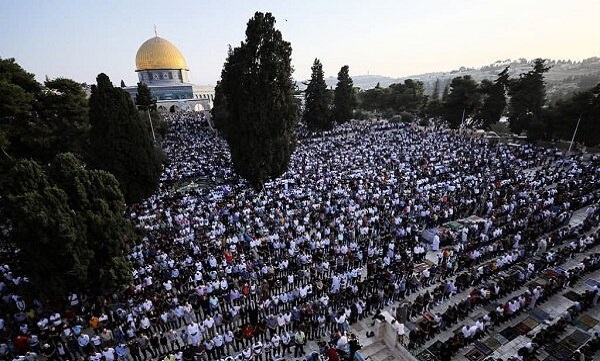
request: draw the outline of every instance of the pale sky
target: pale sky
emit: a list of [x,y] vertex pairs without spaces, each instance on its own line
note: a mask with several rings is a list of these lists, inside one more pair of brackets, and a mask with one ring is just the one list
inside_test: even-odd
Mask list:
[[116,85],[123,79],[128,86],[136,84],[135,57],[138,47],[153,34],[154,23],[158,28],[158,35],[172,42],[183,54],[190,69],[192,81],[197,84],[215,84],[219,77],[229,44],[236,47],[243,40],[247,21],[257,11],[271,12],[277,20],[276,26],[293,48],[294,78],[302,80],[310,77],[310,67],[315,57],[321,59],[326,76],[336,76],[341,66],[349,65],[351,75],[375,74],[398,77],[436,71],[450,71],[461,66],[478,67],[503,59],[532,58],[572,59],[577,60],[600,55],[600,0],[444,0],[381,0],[295,0],[252,1],[248,0],[182,0],[178,1],[132,0],[0,0],[0,58],[14,57],[26,70],[34,73],[41,82],[47,74],[51,78],[62,76],[82,82],[94,82],[97,74],[104,71]]

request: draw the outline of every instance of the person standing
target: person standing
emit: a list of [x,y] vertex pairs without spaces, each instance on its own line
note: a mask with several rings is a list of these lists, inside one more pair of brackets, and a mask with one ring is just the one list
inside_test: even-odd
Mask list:
[[362,348],[356,336],[357,335],[351,334],[350,339],[348,343],[349,347],[349,360],[353,361],[357,352]]
[[224,347],[224,339],[222,335],[218,333],[217,333],[213,339],[212,338],[215,350],[216,356],[217,357],[219,358],[225,356]]
[[281,335],[282,351],[282,355],[284,358],[286,354],[289,353],[289,350],[291,346],[291,338],[290,334],[286,331]]
[[298,357],[299,352],[303,357],[305,355],[304,346],[306,342],[306,338],[305,334],[302,330],[298,330],[294,335],[295,348],[294,349],[294,357]]
[[126,345],[123,343],[121,343],[115,347],[115,351],[117,358],[118,361],[129,361],[128,353],[128,349]]
[[178,351],[181,347],[178,340],[179,336],[176,330],[172,329],[168,331],[166,335],[167,339],[170,343],[171,351],[174,352],[176,347]]
[[136,339],[132,339],[129,343],[129,352],[133,360],[134,361],[142,361],[142,358],[140,354],[140,346]]

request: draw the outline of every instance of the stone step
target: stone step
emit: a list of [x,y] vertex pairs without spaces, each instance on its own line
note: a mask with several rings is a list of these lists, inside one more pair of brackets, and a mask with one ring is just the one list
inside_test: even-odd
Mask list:
[[369,356],[369,360],[376,361],[392,361],[396,359],[397,358],[391,350],[387,347],[384,347],[386,348],[380,350],[373,354]]
[[363,346],[363,347],[360,351],[361,354],[365,357],[372,355],[384,349],[388,348],[382,341],[378,341],[365,346]]

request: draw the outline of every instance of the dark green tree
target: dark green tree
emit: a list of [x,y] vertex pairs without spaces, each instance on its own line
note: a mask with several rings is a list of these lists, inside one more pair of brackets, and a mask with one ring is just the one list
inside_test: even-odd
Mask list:
[[516,133],[532,129],[539,129],[543,128],[542,109],[546,101],[546,93],[544,75],[550,68],[545,65],[545,60],[541,59],[535,59],[532,71],[520,75],[518,79],[514,79],[509,82],[509,90],[510,100],[508,113],[511,130]]
[[58,153],[67,151],[82,154],[87,146],[89,126],[87,111],[87,98],[82,85],[70,79],[60,78],[52,80],[47,79],[43,87],[36,82],[33,75],[24,70],[12,59],[0,60],[0,131],[4,136],[2,151],[10,157],[24,157],[36,159],[43,163],[47,163]]
[[161,170],[163,157],[160,149],[154,146],[148,127],[141,119],[136,108],[127,92],[119,88],[115,88],[106,74],[100,74],[97,78],[97,85],[92,85],[92,90],[89,102],[89,116],[91,125],[90,138],[90,161],[95,168],[105,170],[116,176],[128,204],[139,202],[153,192],[157,187]]
[[305,106],[303,118],[310,130],[328,130],[333,128],[333,120],[330,111],[330,105],[331,101],[324,78],[324,75],[321,62],[316,58],[311,69],[312,71],[311,78],[307,86],[305,93]]
[[425,116],[431,118],[437,118],[441,116],[442,114],[443,107],[441,101],[438,99],[429,99],[429,100],[426,105],[424,111]]
[[424,86],[422,82],[411,79],[406,79],[403,83],[391,84],[385,91],[383,99],[383,108],[390,109],[397,113],[403,112],[407,112],[415,114],[421,110],[426,101],[424,90]]
[[220,81],[218,81],[215,90],[215,94],[213,102],[213,106],[211,110],[210,110],[212,118],[216,128],[220,130],[220,125],[226,123],[228,115],[227,110],[227,100],[223,92],[223,88]]
[[360,99],[361,108],[366,110],[375,111],[379,109],[382,109],[383,105],[383,101],[385,93],[384,89],[380,88],[379,82],[375,88],[359,92],[358,96]]
[[219,91],[223,94],[218,103],[219,110],[215,112],[217,125],[228,142],[235,171],[249,182],[252,187],[259,189],[266,182],[279,176],[287,170],[296,142],[297,107],[294,97],[294,83],[292,79],[291,53],[292,49],[290,43],[283,40],[280,31],[275,29],[275,18],[269,13],[258,12],[247,22],[246,37],[239,47],[230,49],[222,71]]
[[167,123],[163,119],[161,115],[157,112],[156,98],[152,94],[149,87],[145,84],[138,81],[137,88],[138,86],[137,93],[135,97],[135,103],[139,111],[139,115],[143,125],[148,127],[154,141],[158,135],[159,139],[166,134]]
[[121,80],[121,88],[125,88],[126,86],[123,80]]
[[488,80],[483,80],[480,85],[480,90],[483,97],[483,104],[480,111],[477,115],[477,119],[481,121],[484,128],[489,129],[491,125],[499,121],[500,118],[506,107],[506,91],[509,82],[508,71],[508,66],[498,75],[498,78],[493,83]]
[[[545,131],[553,137],[565,140],[570,141],[575,133],[575,142],[580,142],[588,146],[596,146],[600,145],[600,83],[593,88],[589,90],[577,93],[571,97],[560,101],[555,105],[548,108],[544,114],[547,126]],[[577,133],[574,132],[577,127]]]
[[152,110],[152,111],[156,110],[156,98],[152,95],[149,87],[145,84],[141,82],[137,82],[137,93],[135,97],[135,103],[138,108],[143,111]]
[[0,58],[0,80],[8,83],[17,85],[27,93],[32,94],[37,94],[41,90],[41,86],[35,79],[34,74],[28,73],[12,58],[4,59]]
[[68,291],[89,289],[98,293],[122,290],[128,284],[132,272],[123,257],[123,245],[129,235],[133,235],[133,225],[123,217],[125,209],[124,201],[115,178],[106,172],[86,170],[83,164],[71,154],[60,154],[52,161],[47,172],[33,160],[17,160],[2,185],[6,191],[4,215],[11,224],[10,240],[19,248],[19,260],[36,293],[50,299],[63,297]]
[[27,72],[16,63],[14,59],[4,59],[0,58],[0,131],[3,135],[2,148],[3,155],[7,158],[18,156],[27,156],[28,155],[33,136],[31,124],[34,116],[33,107],[34,101],[41,89],[40,84],[36,82],[33,74]]
[[43,163],[50,161],[56,154],[68,152],[79,154],[84,154],[89,147],[89,132],[90,128],[88,116],[88,102],[86,94],[81,84],[67,78],[59,78],[52,80],[47,80],[38,96],[35,105],[37,116],[31,123],[31,131],[35,133],[34,145],[32,144],[29,156],[33,157]]
[[398,114],[403,112],[415,114],[420,114],[427,113],[427,98],[423,83],[412,79],[407,79],[402,83],[395,83],[384,89],[378,86],[373,89],[371,89],[357,93],[360,100],[361,108],[367,110],[381,110],[385,116],[390,116],[394,114]]
[[460,127],[463,120],[463,113],[465,120],[475,114],[480,105],[481,96],[478,88],[478,84],[468,75],[461,77],[453,78],[450,84],[450,90],[445,102],[443,111],[444,117],[452,128],[456,128]]
[[349,67],[345,64],[340,70],[338,74],[338,82],[335,89],[333,107],[333,116],[336,122],[341,123],[345,123],[351,119],[356,102],[353,89],[353,82],[349,74]]
[[126,285],[131,275],[131,271],[123,256],[123,250],[127,242],[133,241],[135,236],[131,222],[124,217],[126,209],[125,201],[117,180],[112,174],[99,170],[87,170],[82,162],[77,159],[72,153],[58,154],[49,167],[48,173],[54,185],[65,191],[68,197],[70,209],[75,212],[74,216],[78,223],[85,225],[85,236],[88,246],[93,253],[93,266],[88,269],[87,280],[104,290]]

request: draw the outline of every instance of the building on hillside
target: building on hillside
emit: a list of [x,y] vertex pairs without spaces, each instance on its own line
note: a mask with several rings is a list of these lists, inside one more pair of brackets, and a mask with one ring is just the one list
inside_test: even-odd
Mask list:
[[[206,85],[195,85],[190,82],[189,69],[183,56],[177,47],[167,40],[156,35],[143,43],[138,50],[136,56],[136,69],[139,81],[147,85],[157,100],[157,107],[159,111],[167,112],[182,111],[208,111],[212,108],[214,97],[214,86]],[[123,88],[132,96],[134,102],[137,92],[137,85]]]

